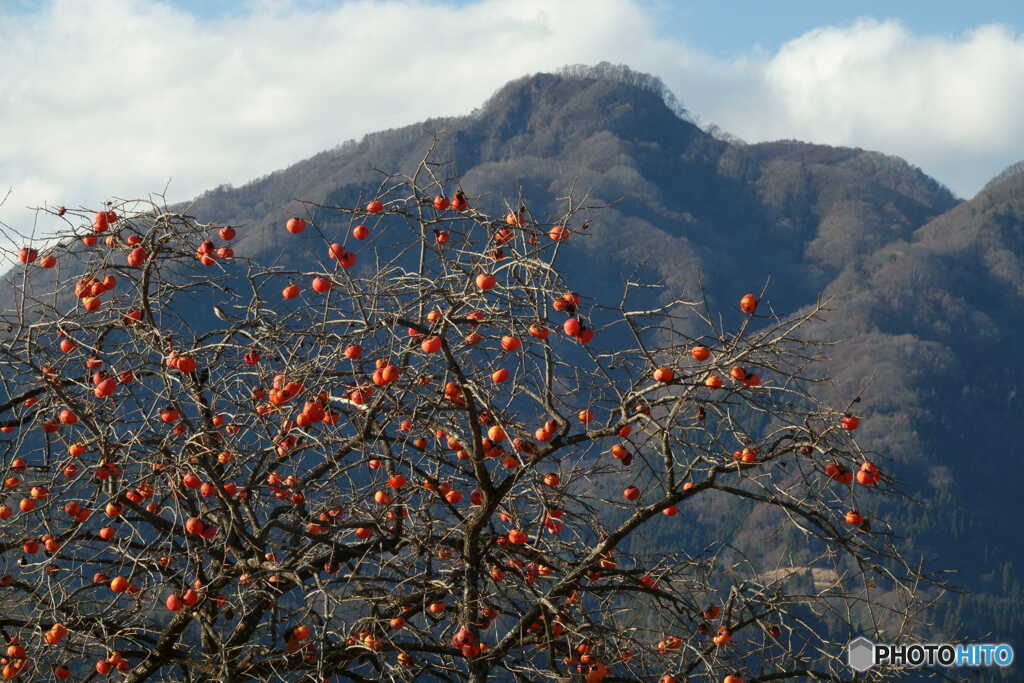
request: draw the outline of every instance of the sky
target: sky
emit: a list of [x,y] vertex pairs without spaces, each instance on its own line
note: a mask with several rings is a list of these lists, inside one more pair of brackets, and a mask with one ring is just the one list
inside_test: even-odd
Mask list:
[[660,77],[701,125],[714,124],[748,142],[787,138],[872,149],[902,157],[968,199],[996,174],[1024,154],[1024,3],[1001,0],[927,0],[822,2],[818,0],[397,0],[0,0],[0,198],[10,189],[0,220],[24,235],[44,235],[55,223],[29,209],[41,206],[97,207],[105,200],[163,193],[169,201],[183,200],[224,183],[239,185],[355,137],[433,117],[468,113],[510,79],[568,64],[620,63]]

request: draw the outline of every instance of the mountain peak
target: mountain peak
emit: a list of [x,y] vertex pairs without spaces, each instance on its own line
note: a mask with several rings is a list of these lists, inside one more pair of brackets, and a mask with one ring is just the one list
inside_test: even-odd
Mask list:
[[595,65],[587,65],[581,64],[567,65],[556,71],[556,75],[566,78],[581,80],[598,80],[625,85],[649,92],[658,96],[668,108],[682,120],[693,123],[692,117],[675,95],[664,83],[659,77],[646,73],[633,70],[623,64],[614,65],[607,61],[603,61]]
[[515,94],[525,92],[540,93],[566,81],[589,85],[597,83],[620,86],[622,90],[635,89],[655,96],[678,118],[689,123],[694,123],[694,119],[674,94],[659,77],[631,69],[623,64],[614,64],[604,61],[594,65],[576,64],[564,66],[552,72],[539,72],[510,81],[496,91],[477,112],[482,113],[490,111],[496,106]]
[[659,78],[618,65],[603,62],[596,65],[570,65],[553,72],[540,72],[511,81],[495,92],[472,116],[478,121],[487,121],[487,126],[500,137],[511,138],[533,131],[547,130],[557,137],[567,133],[572,137],[607,130],[625,139],[652,140],[671,131],[670,137],[690,138],[703,135],[678,99]]

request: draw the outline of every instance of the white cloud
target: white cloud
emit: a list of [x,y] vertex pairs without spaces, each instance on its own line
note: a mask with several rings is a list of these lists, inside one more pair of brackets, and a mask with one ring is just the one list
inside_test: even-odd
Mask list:
[[42,203],[95,206],[111,196],[138,196],[161,190],[170,178],[169,200],[179,200],[225,182],[239,184],[364,133],[436,116],[467,113],[510,78],[571,63],[620,62],[661,76],[693,113],[748,140],[792,138],[873,148],[903,156],[967,196],[1005,165],[1024,157],[1019,141],[1024,139],[1024,42],[1004,27],[986,26],[957,37],[918,36],[896,22],[862,21],[847,27],[822,27],[790,41],[775,53],[752,52],[729,61],[713,58],[663,36],[658,5],[621,0],[482,0],[461,8],[429,0],[364,0],[339,4],[290,0],[255,0],[247,10],[204,21],[165,4],[141,0],[58,0],[33,13],[0,11],[0,33],[6,37],[0,72],[0,188],[14,185],[15,194],[0,211],[0,219],[29,230],[32,217],[23,207]]

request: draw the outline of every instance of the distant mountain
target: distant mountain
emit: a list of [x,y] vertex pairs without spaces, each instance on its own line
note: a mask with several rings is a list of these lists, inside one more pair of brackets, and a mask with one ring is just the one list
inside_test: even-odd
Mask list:
[[[620,67],[601,65],[530,76],[508,83],[470,116],[438,119],[366,136],[240,187],[220,186],[180,208],[199,218],[239,226],[238,252],[297,266],[324,257],[312,239],[282,251],[284,219],[310,210],[325,235],[343,234],[349,227],[340,214],[300,203],[351,205],[377,190],[383,171],[411,173],[436,138],[436,154],[476,203],[496,210],[524,195],[535,215],[557,216],[568,188],[587,194],[590,205],[608,204],[567,252],[566,271],[585,295],[616,300],[627,275],[665,284],[664,298],[696,294],[702,285],[715,306],[731,312],[739,296],[770,281],[768,296],[776,311],[790,313],[832,296],[831,311],[816,329],[824,337],[844,340],[833,349],[827,368],[836,379],[820,391],[835,403],[861,396],[862,439],[905,484],[909,497],[880,511],[906,534],[905,549],[958,572],[951,578],[973,592],[966,599],[944,599],[933,614],[936,638],[981,637],[1024,643],[1021,584],[1024,580],[1024,550],[1019,524],[1024,512],[1024,472],[1017,464],[1024,425],[1024,370],[1016,354],[1024,327],[1024,179],[1019,164],[1001,174],[970,201],[960,203],[947,188],[899,158],[874,152],[789,141],[741,145],[700,129],[658,79]],[[734,546],[748,552],[772,553],[772,521],[755,509],[737,519]],[[710,506],[698,515],[729,514]]]
[[[584,247],[587,261],[595,259],[617,287],[620,273],[641,265],[677,290],[695,286],[698,269],[708,274],[744,271],[747,281],[761,283],[770,276],[788,284],[775,290],[776,300],[788,308],[813,299],[849,262],[895,239],[907,239],[916,228],[957,204],[949,190],[899,159],[861,150],[819,146],[791,141],[753,145],[733,145],[710,136],[667,105],[657,87],[595,77],[578,70],[572,76],[541,74],[508,83],[472,116],[435,120],[373,135],[316,156],[240,188],[222,188],[204,195],[188,208],[202,217],[246,225],[250,250],[275,249],[280,221],[303,208],[293,198],[325,204],[350,201],[376,187],[381,169],[410,172],[438,133],[437,158],[450,161],[466,191],[496,205],[521,191],[533,201],[560,196],[573,184],[590,192],[591,202],[614,202],[614,207],[600,214]],[[533,208],[557,212],[553,204]]]

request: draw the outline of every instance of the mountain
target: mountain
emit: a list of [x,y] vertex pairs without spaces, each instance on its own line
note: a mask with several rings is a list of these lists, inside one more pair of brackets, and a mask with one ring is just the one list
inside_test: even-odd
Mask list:
[[[665,104],[658,88],[595,77],[540,74],[507,84],[471,117],[435,120],[373,135],[318,155],[238,189],[222,187],[199,198],[187,209],[202,218],[246,225],[250,250],[274,249],[280,222],[303,208],[295,198],[322,204],[350,202],[378,185],[382,169],[410,173],[438,134],[437,159],[450,161],[464,190],[495,206],[521,192],[532,200],[562,196],[571,185],[587,189],[592,203],[615,202],[593,225],[591,238],[584,242],[585,259],[595,259],[617,287],[622,270],[642,266],[676,291],[694,287],[698,269],[706,274],[742,271],[756,284],[771,278],[788,283],[774,293],[783,309],[810,301],[851,261],[896,239],[908,239],[914,229],[957,204],[950,191],[901,160],[871,152],[788,141],[755,145],[735,145],[713,138]],[[554,203],[530,207],[557,213]],[[323,212],[316,217],[331,226],[332,216]]]
[[[768,298],[775,310],[790,314],[829,296],[829,311],[814,330],[824,338],[840,339],[822,368],[836,380],[820,388],[820,395],[840,405],[860,396],[861,440],[900,479],[907,496],[878,510],[904,534],[899,545],[937,567],[955,570],[951,580],[971,592],[966,597],[944,596],[931,615],[936,638],[1024,642],[1024,618],[1020,613],[1024,553],[1019,526],[1024,510],[1024,474],[1016,462],[1024,419],[1024,369],[1014,356],[1024,325],[1024,174],[1008,169],[968,202],[958,201],[947,188],[903,160],[877,152],[791,141],[745,144],[709,134],[696,125],[658,79],[621,68],[603,65],[525,77],[505,85],[472,115],[431,120],[352,141],[240,187],[221,186],[178,208],[201,219],[239,227],[237,252],[297,267],[323,256],[318,242],[292,239],[284,252],[282,224],[288,216],[311,214],[326,236],[346,233],[350,226],[330,205],[351,205],[376,192],[387,172],[412,173],[433,144],[435,156],[476,204],[496,210],[524,195],[534,215],[557,217],[571,187],[592,206],[604,205],[561,263],[584,295],[617,302],[626,276],[664,283],[663,300],[705,292],[714,308],[731,312],[739,296],[768,283]],[[771,553],[773,520],[757,508],[737,517],[732,544],[743,552]],[[712,505],[696,514],[695,530],[704,516],[731,514]]]

